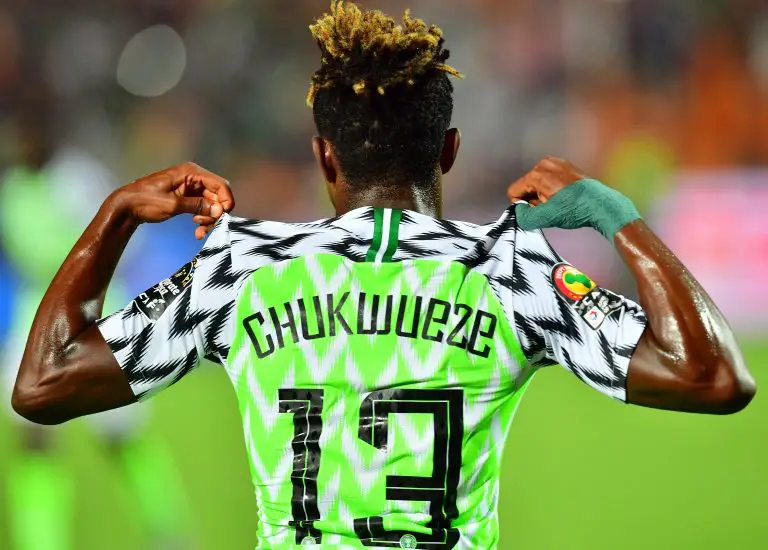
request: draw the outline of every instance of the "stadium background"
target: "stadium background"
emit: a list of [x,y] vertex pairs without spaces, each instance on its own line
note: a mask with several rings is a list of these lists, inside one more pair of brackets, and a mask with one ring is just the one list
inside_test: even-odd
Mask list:
[[[446,185],[446,217],[483,221],[496,218],[505,204],[504,187],[545,154],[563,155],[630,196],[716,298],[738,330],[759,385],[768,385],[768,221],[768,4],[759,0],[472,0],[410,0],[415,14],[444,27],[454,63],[468,78],[457,84],[455,124],[464,130],[464,150]],[[330,209],[310,151],[311,112],[303,106],[308,81],[319,60],[305,25],[328,6],[324,0],[58,0],[1,0],[0,11],[0,235],[0,369],[13,369],[28,310],[78,234],[112,186],[189,158],[230,178],[238,196],[237,214],[290,221],[328,216]],[[634,409],[604,399],[558,369],[538,374],[511,429],[500,498],[502,549],[762,549],[768,547],[768,401],[760,394],[747,411],[734,417],[710,418]],[[164,446],[179,476],[187,510],[157,510],[160,515],[179,515],[196,548],[207,550],[253,548],[256,514],[233,393],[222,371],[208,365],[140,410],[133,431]],[[129,550],[150,547],[134,496],[116,474],[108,436],[87,421],[76,421],[46,435],[60,467],[74,480],[74,504],[61,512],[72,524],[74,543],[54,542],[52,548]],[[141,229],[120,269],[117,305],[173,272],[196,252],[191,220],[184,219]],[[551,234],[561,253],[606,286],[632,294],[632,284],[606,244],[589,232]],[[19,493],[13,491],[15,466],[26,461],[24,431],[0,407],[0,550],[11,547],[9,531]],[[42,172],[20,169],[37,154],[46,162]],[[379,0],[375,5],[391,12],[405,8],[406,2]],[[161,483],[151,488],[160,497],[171,489]]]

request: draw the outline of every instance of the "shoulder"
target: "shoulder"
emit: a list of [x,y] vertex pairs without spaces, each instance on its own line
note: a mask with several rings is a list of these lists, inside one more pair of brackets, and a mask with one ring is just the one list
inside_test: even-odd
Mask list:
[[536,272],[548,272],[562,260],[540,230],[527,231],[520,228],[515,217],[516,205],[510,205],[496,221],[476,227],[476,248],[462,260],[468,267],[485,275],[496,289],[502,288],[515,293],[531,291],[530,274]]
[[367,222],[353,217],[323,219],[311,222],[291,223],[245,218],[224,214],[209,238],[212,247],[227,246],[235,268],[246,271],[253,271],[267,265],[281,262],[312,254],[323,253],[339,254],[360,261],[365,258],[365,241],[358,237],[357,226]]
[[410,211],[403,211],[400,226],[398,249],[395,259],[400,260],[425,259],[447,259],[461,263],[474,265],[481,261],[487,261],[491,251],[500,239],[513,239],[514,231],[514,209],[507,209],[502,216],[493,222],[485,224],[476,224],[464,221],[435,218]]
[[499,252],[505,249],[511,249],[515,255],[530,256],[534,259],[547,257],[548,261],[557,258],[557,254],[552,247],[541,230],[524,230],[518,224],[516,214],[517,206],[525,203],[518,203],[510,206],[506,209],[499,219],[493,222],[479,227],[483,240],[489,248]]
[[503,211],[499,218],[491,222],[480,225],[469,225],[468,229],[471,233],[475,242],[474,247],[464,261],[471,266],[486,271],[496,271],[495,265],[510,265],[514,256],[519,232],[515,215],[515,206],[513,205]]

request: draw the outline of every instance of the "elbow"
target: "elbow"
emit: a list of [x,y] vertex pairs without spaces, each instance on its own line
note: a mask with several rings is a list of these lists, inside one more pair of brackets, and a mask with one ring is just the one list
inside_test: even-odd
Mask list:
[[662,409],[700,414],[729,415],[743,411],[756,396],[756,384],[737,345],[723,345],[718,347],[695,345],[679,345],[692,338],[678,334],[676,345],[660,346],[653,333],[646,333],[650,336],[644,340],[633,358],[640,374],[634,377],[635,388],[627,388],[634,394],[628,398],[633,402]]
[[689,403],[688,410],[705,414],[728,415],[737,413],[745,409],[756,395],[756,384],[753,378],[742,361],[733,361],[721,360],[709,366],[702,368],[701,364],[687,368],[689,375],[680,377],[683,399]]
[[757,389],[755,380],[746,370],[736,369],[731,365],[727,364],[720,367],[709,391],[711,404],[715,414],[729,415],[740,412],[746,408],[755,397]]
[[55,388],[48,387],[38,384],[24,385],[17,382],[12,394],[11,405],[15,412],[32,423],[44,425],[58,425],[70,420],[70,417],[63,415],[58,405],[59,401]]

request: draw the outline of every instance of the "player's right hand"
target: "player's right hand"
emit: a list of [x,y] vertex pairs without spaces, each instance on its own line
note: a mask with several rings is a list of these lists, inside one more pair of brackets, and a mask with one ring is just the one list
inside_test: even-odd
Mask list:
[[197,238],[202,239],[212,230],[218,218],[233,209],[235,204],[234,197],[227,180],[191,162],[186,162],[146,176],[122,187],[115,194],[118,198],[118,203],[128,210],[128,214],[138,223],[154,223],[161,222],[183,213],[193,213],[193,219],[199,226],[194,233]]

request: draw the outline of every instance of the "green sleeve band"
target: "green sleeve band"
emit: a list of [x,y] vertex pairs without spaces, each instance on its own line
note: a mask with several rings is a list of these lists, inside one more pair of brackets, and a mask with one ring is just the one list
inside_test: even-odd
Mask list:
[[555,194],[545,203],[535,207],[525,204],[519,204],[516,208],[516,215],[519,226],[526,231],[548,228],[576,229],[586,227],[590,227],[600,232],[612,243],[616,233],[630,223],[642,218],[632,202],[619,192],[606,186],[597,180],[585,179],[568,186]]

